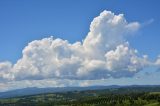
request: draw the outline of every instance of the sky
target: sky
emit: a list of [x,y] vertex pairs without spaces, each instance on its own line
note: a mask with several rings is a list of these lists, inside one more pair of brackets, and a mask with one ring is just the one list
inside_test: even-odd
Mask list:
[[38,87],[73,86],[108,85],[130,85],[137,84],[144,85],[151,84],[160,85],[160,70],[159,72],[160,64],[160,57],[159,59],[160,51],[160,29],[160,14],[158,14],[160,0],[91,0],[47,0],[13,0],[15,1],[7,0],[1,0],[0,3],[0,91],[34,86]]

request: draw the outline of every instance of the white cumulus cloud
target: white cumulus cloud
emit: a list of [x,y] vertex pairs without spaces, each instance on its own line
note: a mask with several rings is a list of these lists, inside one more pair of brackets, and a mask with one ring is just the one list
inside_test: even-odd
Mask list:
[[39,40],[35,40],[29,43],[24,49],[22,53],[22,57],[13,65],[9,62],[4,62],[0,63],[0,77],[1,81],[8,80],[8,81],[13,80],[19,81],[20,80],[39,80],[55,78],[56,79],[81,80],[88,80],[105,79],[111,77],[115,78],[126,77],[130,77],[144,68],[151,64],[147,57],[148,56],[139,56],[137,50],[130,47],[126,39],[131,34],[135,32],[140,28],[140,24],[137,22],[127,22],[123,14],[116,15],[110,11],[103,11],[99,16],[93,19],[90,26],[90,30],[83,42],[79,41],[72,44],[65,40],[60,39],[52,37],[46,38]]

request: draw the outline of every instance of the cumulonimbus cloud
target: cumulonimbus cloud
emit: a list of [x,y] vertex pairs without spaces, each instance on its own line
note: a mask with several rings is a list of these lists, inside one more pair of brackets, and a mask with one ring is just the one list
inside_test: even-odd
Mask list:
[[[148,56],[139,56],[138,51],[130,47],[129,42],[127,42],[126,38],[138,30],[142,26],[137,22],[127,22],[123,14],[116,15],[110,11],[103,11],[99,16],[94,18],[90,26],[90,30],[83,42],[79,41],[72,44],[65,40],[60,39],[52,37],[46,38],[39,40],[35,40],[29,43],[24,49],[22,53],[22,57],[14,65],[9,62],[0,62],[0,81],[23,80],[40,80],[52,78],[58,79],[81,80],[86,80],[105,79],[111,77],[115,78],[126,77],[130,77],[144,68],[153,64],[153,63],[148,60]],[[157,59],[156,65],[160,63]]]

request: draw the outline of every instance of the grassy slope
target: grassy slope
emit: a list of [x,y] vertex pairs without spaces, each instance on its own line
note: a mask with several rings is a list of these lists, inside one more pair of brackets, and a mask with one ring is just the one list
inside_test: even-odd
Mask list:
[[146,106],[160,106],[160,104],[158,103],[153,103],[145,105]]

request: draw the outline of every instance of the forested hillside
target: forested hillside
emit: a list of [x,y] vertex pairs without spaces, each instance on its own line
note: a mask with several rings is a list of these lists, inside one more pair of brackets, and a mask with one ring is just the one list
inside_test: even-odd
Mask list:
[[49,93],[34,95],[17,97],[11,98],[1,99],[0,102],[0,106],[160,106],[160,87],[124,87],[120,88],[110,88],[102,90],[96,90],[76,91],[63,92],[55,93]]

